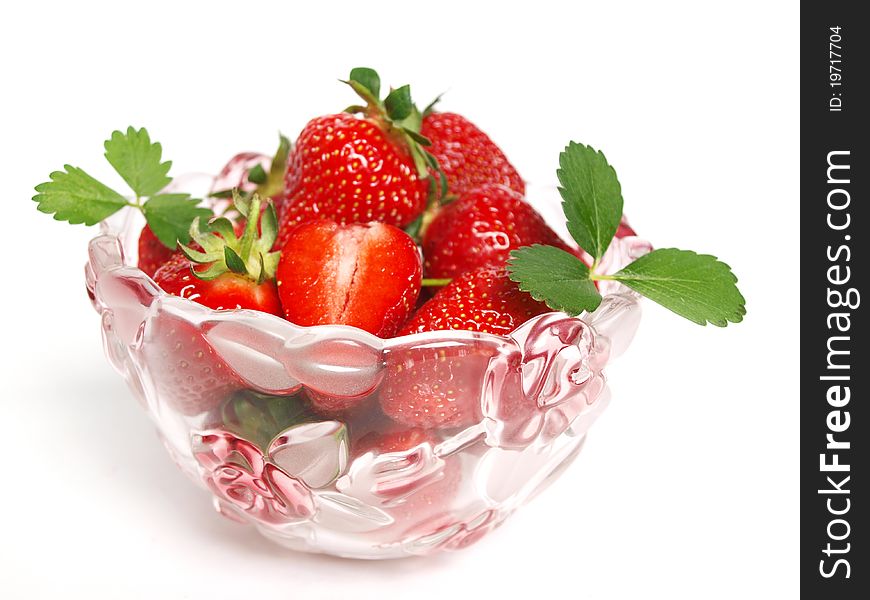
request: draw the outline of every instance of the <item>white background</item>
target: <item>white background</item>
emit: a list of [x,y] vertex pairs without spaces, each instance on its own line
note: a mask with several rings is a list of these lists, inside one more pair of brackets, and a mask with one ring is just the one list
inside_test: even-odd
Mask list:
[[[798,4],[759,1],[709,5],[695,2],[483,3],[431,1],[423,3],[321,2],[316,9],[252,2],[6,3],[1,10],[3,250],[0,406],[4,434],[0,521],[0,595],[4,598],[419,598],[497,596],[509,598],[788,598],[797,597],[798,529],[798,107]],[[67,161],[115,184],[102,155],[102,141],[115,128],[146,125],[174,163],[173,173],[216,170],[235,151],[273,150],[279,129],[294,137],[309,118],[342,109],[353,97],[337,80],[358,64],[376,66],[388,83],[411,82],[419,102],[448,89],[442,108],[462,112],[491,134],[529,182],[553,183],[558,152],[570,138],[601,147],[620,175],[630,221],[654,243],[716,253],[734,268],[748,302],[748,317],[740,326],[702,329],[646,302],[644,322],[630,351],[608,371],[615,400],[594,428],[581,457],[559,482],[488,538],[463,553],[382,563],[358,562],[287,552],[212,513],[207,496],[188,483],[168,459],[139,407],[101,355],[98,319],[85,298],[82,268],[90,229],[57,223],[34,209],[32,187]]]

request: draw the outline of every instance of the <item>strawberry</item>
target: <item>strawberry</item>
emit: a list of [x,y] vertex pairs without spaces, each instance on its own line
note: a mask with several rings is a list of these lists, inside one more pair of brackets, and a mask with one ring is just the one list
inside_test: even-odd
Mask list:
[[467,119],[458,114],[432,112],[424,117],[420,133],[432,143],[427,149],[437,160],[447,179],[449,193],[454,196],[460,196],[483,184],[491,183],[502,184],[521,194],[525,194],[525,184],[499,147],[495,145],[487,135]]
[[398,334],[402,335],[439,330],[467,330],[506,336],[529,318],[549,311],[546,305],[533,299],[529,294],[520,290],[514,282],[509,279],[505,270],[501,267],[484,266],[462,274],[436,293],[434,297],[424,304],[403,327]]
[[386,355],[386,375],[379,392],[379,400],[382,411],[393,420],[406,426],[428,428],[466,427],[481,419],[480,401],[481,386],[491,355],[483,346],[479,348],[469,344],[454,348],[444,348],[442,343],[429,345],[423,344]]
[[367,102],[366,106],[354,106],[347,110],[364,113],[360,117],[346,112],[318,117],[310,121],[301,132],[290,160],[285,182],[286,198],[282,201],[280,246],[284,244],[294,225],[318,219],[331,219],[341,224],[379,221],[399,227],[406,227],[419,216],[426,205],[429,189],[429,171],[434,165],[420,145],[424,141],[419,135],[419,115],[411,103],[408,85],[394,90],[382,102],[379,98],[380,81],[375,72],[369,69],[354,69],[347,83]]
[[431,432],[420,428],[411,428],[409,429],[397,429],[386,432],[371,432],[362,437],[354,446],[354,454],[359,455],[372,451],[378,454],[390,452],[398,452],[407,450],[425,442],[430,442],[433,446],[438,442]]
[[341,225],[330,219],[298,225],[283,248],[277,271],[277,283],[285,317],[296,324],[306,326],[329,324],[352,325],[384,338],[393,335],[407,318],[414,306],[420,290],[422,269],[419,251],[410,236],[392,225],[377,223]]
[[138,265],[139,269],[149,276],[154,277],[155,272],[164,264],[170,260],[174,255],[179,254],[174,250],[169,248],[160,241],[153,232],[150,226],[146,225],[141,231],[138,242]]
[[[236,207],[244,217],[255,216],[247,220],[242,236],[238,237],[232,223],[224,218],[214,220],[209,226],[211,231],[202,232],[197,218],[190,232],[198,248],[180,246],[182,254],[174,258],[160,268],[154,275],[155,282],[167,293],[190,299],[217,310],[242,308],[258,310],[280,316],[282,312],[276,284],[273,280],[279,253],[270,251],[276,236],[276,216],[271,204],[263,214],[262,223],[256,215],[260,215],[260,199],[255,194],[249,202],[236,194]],[[208,264],[206,269],[196,269],[193,264]]]
[[[390,418],[405,425],[427,428],[468,426],[480,419],[480,390],[492,352],[491,347],[466,345],[459,349],[446,347],[436,341],[431,346],[424,343],[387,355],[387,374],[379,396],[382,411]],[[533,316],[550,311],[545,305],[534,300],[509,280],[503,268],[483,267],[464,274],[454,280],[420,308],[399,333],[408,334],[439,330],[466,330],[505,335]]]
[[[153,278],[159,268],[172,260],[180,266],[185,264],[183,260],[183,255],[178,249],[171,249],[162,244],[147,224],[142,230],[138,242],[138,268]],[[235,223],[233,227],[237,236],[242,236],[246,223],[242,220]],[[193,247],[197,250],[202,250],[201,246],[194,243]]]
[[427,277],[438,278],[451,278],[478,267],[503,265],[509,257],[511,250],[527,245],[540,244],[552,245],[574,253],[545,222],[543,218],[523,199],[522,195],[500,184],[489,184],[474,189],[443,207],[432,221],[424,234],[423,247]]
[[160,400],[185,415],[191,416],[212,410],[231,394],[241,388],[242,384],[230,368],[214,351],[196,327],[188,321],[167,313],[162,313],[150,321],[142,346],[146,364],[159,376],[153,378]]
[[632,236],[638,235],[628,223],[625,217],[623,216],[615,235],[616,238],[620,238]]
[[357,408],[361,408],[360,415],[365,413],[364,406],[369,399],[372,398],[372,394],[365,394],[358,396],[343,396],[327,395],[310,389],[305,391],[305,397],[307,398],[312,409],[320,415],[327,417],[340,417],[345,418],[349,416],[349,412]]

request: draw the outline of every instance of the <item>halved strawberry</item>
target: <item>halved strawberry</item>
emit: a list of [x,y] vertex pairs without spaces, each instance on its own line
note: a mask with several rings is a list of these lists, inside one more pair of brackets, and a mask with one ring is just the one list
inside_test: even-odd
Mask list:
[[488,184],[476,188],[440,209],[424,234],[423,247],[425,259],[424,269],[428,278],[451,278],[478,267],[504,265],[511,251],[520,247],[535,244],[551,245],[573,252],[546,223],[530,204],[524,201],[522,195],[500,184]]
[[[167,293],[187,298],[214,309],[253,309],[280,316],[282,312],[276,284],[273,280],[279,253],[270,251],[276,236],[276,215],[270,203],[261,220],[257,217],[261,214],[259,197],[255,194],[249,201],[236,196],[236,207],[247,220],[242,236],[238,237],[232,223],[223,217],[209,224],[209,231],[202,231],[198,219],[191,228],[191,235],[198,248],[180,246],[182,254],[162,266],[154,275],[155,282]],[[193,265],[207,265],[206,269],[198,269]]]
[[431,141],[431,145],[427,149],[437,160],[447,179],[449,194],[456,196],[460,196],[483,184],[502,184],[521,194],[525,194],[525,185],[522,179],[501,150],[487,135],[467,119],[455,113],[432,112],[424,117],[420,133]]
[[294,323],[305,326],[332,324],[353,325],[383,338],[395,334],[412,310],[419,294],[422,270],[420,254],[413,240],[403,231],[390,225],[379,223],[341,225],[330,219],[303,224],[296,228],[283,248],[277,270],[277,283],[285,317]]

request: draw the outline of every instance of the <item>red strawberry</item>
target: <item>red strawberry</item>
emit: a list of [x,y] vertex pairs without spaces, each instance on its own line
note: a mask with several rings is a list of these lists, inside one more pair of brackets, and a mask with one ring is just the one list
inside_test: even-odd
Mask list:
[[248,277],[227,272],[212,280],[201,280],[193,273],[190,259],[179,253],[172,258],[159,269],[154,277],[159,286],[167,293],[192,300],[216,310],[225,310],[242,308],[258,310],[281,316],[281,308],[276,286],[272,280],[266,280],[259,285]]
[[277,271],[277,280],[285,317],[294,323],[305,326],[328,324],[352,325],[384,338],[393,335],[407,318],[414,306],[420,290],[422,268],[419,251],[410,236],[398,228],[381,223],[339,225],[330,219],[298,225],[283,248]]
[[424,234],[423,246],[427,278],[451,278],[480,266],[500,266],[505,264],[511,250],[534,244],[552,245],[574,253],[545,222],[543,218],[523,199],[522,195],[502,185],[489,183],[463,195],[440,210]]
[[[192,300],[218,310],[243,308],[258,310],[280,316],[282,312],[276,284],[273,280],[279,253],[270,251],[276,237],[276,217],[272,205],[263,213],[262,225],[259,218],[249,219],[241,238],[237,236],[232,223],[226,219],[217,219],[209,225],[213,231],[194,233],[193,240],[201,250],[181,246],[183,255],[177,256],[161,267],[154,275],[155,281],[165,292]],[[236,196],[236,205],[244,217],[260,214],[259,197],[255,194],[249,203]],[[192,263],[209,265],[204,269],[194,269]],[[263,234],[257,233],[262,228]]]
[[[372,398],[372,394],[364,394],[360,396],[341,396],[327,395],[310,389],[305,391],[305,395],[308,399],[311,406],[318,414],[328,417],[335,417],[340,416],[343,418],[349,416],[349,412],[359,407],[362,408],[366,401]],[[365,414],[366,410],[360,410],[359,414]]]
[[146,331],[142,348],[146,361],[155,373],[154,380],[159,399],[188,417],[216,408],[227,396],[243,386],[226,363],[217,355],[194,325],[182,319],[163,312],[150,322],[151,326]]
[[397,452],[407,450],[425,442],[430,442],[433,446],[438,442],[431,432],[420,428],[412,428],[408,429],[399,429],[387,432],[371,432],[362,437],[354,446],[354,455],[361,455],[370,451],[378,453]]
[[503,153],[486,134],[465,118],[455,113],[432,113],[425,116],[420,133],[431,141],[431,145],[427,149],[437,160],[446,176],[450,195],[460,196],[483,184],[492,183],[503,184],[521,194],[525,194],[525,184]]
[[483,346],[476,348],[469,345],[446,349],[441,342],[429,345],[425,344],[387,354],[386,375],[379,392],[379,399],[382,411],[393,420],[407,426],[429,428],[463,427],[479,421],[481,417],[480,402],[481,387],[492,352]]
[[422,212],[427,199],[428,181],[420,178],[408,150],[394,140],[375,121],[344,113],[316,118],[309,122],[298,139],[287,177],[287,199],[282,214],[281,228],[284,233],[296,224],[322,218],[332,219],[342,224],[379,221],[400,227],[406,226]]
[[156,271],[176,254],[178,254],[176,250],[166,247],[156,236],[147,224],[141,231],[138,242],[138,268],[151,277],[153,277]]
[[[389,417],[402,424],[427,428],[468,426],[480,419],[480,392],[486,370],[493,351],[489,346],[464,346],[457,348],[446,348],[436,340],[431,345],[419,344],[409,349],[388,353],[387,358],[387,374],[379,395],[382,411]],[[484,267],[466,273],[455,279],[421,307],[399,333],[406,334],[438,330],[468,330],[505,335],[533,316],[550,311],[545,305],[534,300],[510,281],[502,268]]]
[[623,216],[615,235],[616,238],[620,238],[632,236],[638,235],[628,223],[625,217]]
[[285,182],[286,198],[282,203],[280,246],[284,243],[295,225],[318,219],[331,219],[341,224],[379,221],[402,228],[408,225],[421,214],[427,202],[429,190],[429,170],[433,165],[420,145],[419,115],[411,103],[408,85],[394,90],[382,102],[379,98],[380,81],[376,73],[369,69],[353,69],[348,83],[366,102],[366,106],[350,107],[352,111],[364,113],[361,117],[346,113],[328,115],[312,119],[301,132],[290,160]]
[[551,311],[544,303],[536,301],[527,293],[520,290],[515,282],[511,281],[503,267],[484,266],[465,273],[437,292],[433,298],[423,305],[400,331],[400,335],[439,330],[467,330],[502,335],[507,335],[531,317]]

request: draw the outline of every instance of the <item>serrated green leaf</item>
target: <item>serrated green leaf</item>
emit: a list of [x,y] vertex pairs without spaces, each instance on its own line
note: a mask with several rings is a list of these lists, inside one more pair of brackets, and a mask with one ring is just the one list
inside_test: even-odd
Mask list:
[[739,323],[746,313],[745,300],[736,285],[737,279],[728,265],[709,255],[700,255],[694,252],[670,248],[654,250],[633,262],[609,278],[616,280],[683,317],[701,325],[712,324],[723,327],[729,322]]
[[167,174],[171,166],[171,161],[161,162],[162,148],[160,144],[156,142],[152,143],[146,128],[137,130],[129,126],[125,134],[119,131],[113,132],[110,139],[105,142],[105,156],[108,161],[134,192],[139,197],[152,196],[167,186],[172,180]]
[[350,73],[349,80],[359,83],[365,87],[376,100],[380,97],[380,79],[378,74],[374,69],[363,67],[352,68]]
[[622,215],[623,203],[621,188],[614,169],[608,164],[604,154],[588,146],[571,141],[560,155],[560,167],[557,172],[560,185],[559,191],[563,199],[563,210],[567,219],[568,230],[579,245],[596,259],[602,258],[617,230]]
[[96,180],[81,169],[66,164],[63,171],[56,171],[50,174],[50,181],[37,185],[35,190],[39,193],[32,199],[38,203],[37,209],[44,213],[53,214],[55,219],[77,224],[93,225],[112,215],[128,203],[123,196]]
[[190,198],[188,194],[177,193],[153,195],[143,206],[143,212],[147,222],[157,238],[166,246],[170,248],[175,248],[177,241],[186,244],[190,241],[190,227],[195,218],[199,217],[205,221],[213,215],[209,209],[198,207],[199,200]]
[[528,292],[537,300],[545,302],[551,309],[574,315],[597,309],[602,299],[590,277],[589,268],[574,255],[553,246],[536,245],[512,251],[507,266],[509,278],[518,283],[521,290]]
[[391,91],[384,101],[384,106],[389,117],[394,121],[399,121],[410,116],[413,109],[413,104],[411,99],[410,88],[407,84]]

